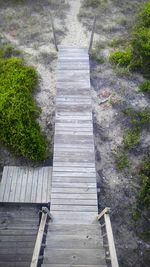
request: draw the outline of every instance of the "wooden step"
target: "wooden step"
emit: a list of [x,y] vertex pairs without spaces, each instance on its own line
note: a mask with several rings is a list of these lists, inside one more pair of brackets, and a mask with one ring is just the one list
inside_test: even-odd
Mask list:
[[103,245],[103,240],[98,237],[100,236],[87,235],[83,235],[81,232],[78,236],[77,234],[71,235],[65,235],[63,234],[59,235],[55,235],[55,233],[51,233],[51,235],[48,235],[47,240],[47,244],[46,246],[47,250],[51,248],[66,249],[64,248],[75,249],[99,249],[97,248],[102,249]]
[[31,261],[27,262],[26,261],[24,262],[15,262],[17,261],[11,262],[5,262],[0,260],[0,267],[30,267]]
[[105,267],[107,266],[103,264],[102,266],[102,264],[96,265],[91,264],[93,265],[91,265],[87,264],[89,265],[85,264],[87,265],[76,265],[72,264],[74,265],[70,264],[72,265],[68,264],[63,265],[65,264],[42,264],[42,267],[71,267],[69,266],[74,267]]
[[54,249],[52,248],[49,250],[48,251],[46,247],[44,255],[44,264],[50,263],[53,264],[69,264],[84,265],[88,265],[86,264],[92,265],[105,264],[105,253],[102,251],[98,249],[68,249],[70,248],[64,249]]
[[70,224],[66,224],[66,225],[50,223],[49,226],[48,231],[53,233],[54,231],[55,235],[60,234],[70,235],[76,234],[78,235],[82,233],[84,235],[92,234],[93,235],[101,235],[101,227],[99,223],[98,222],[95,224],[86,225],[82,224],[73,224],[75,225]]

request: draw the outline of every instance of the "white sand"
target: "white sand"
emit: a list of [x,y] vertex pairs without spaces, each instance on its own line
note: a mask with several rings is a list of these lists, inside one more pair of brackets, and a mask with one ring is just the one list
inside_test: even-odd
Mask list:
[[68,29],[68,32],[67,32],[65,37],[61,43],[61,45],[65,46],[88,47],[89,39],[89,33],[84,29],[82,24],[79,22],[78,17],[79,12],[81,4],[81,0],[71,0],[69,1],[70,9],[68,12],[66,19],[66,25]]

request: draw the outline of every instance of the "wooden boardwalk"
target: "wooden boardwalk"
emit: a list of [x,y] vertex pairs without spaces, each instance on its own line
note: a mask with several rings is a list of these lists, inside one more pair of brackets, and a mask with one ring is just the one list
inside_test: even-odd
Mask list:
[[50,202],[51,179],[52,168],[50,167],[45,167],[35,168],[23,167],[7,166],[5,167],[4,167],[2,179],[0,186],[0,202],[3,203],[42,203],[46,204]]
[[48,267],[93,267],[102,267],[106,266],[100,226],[96,219],[98,211],[97,202],[97,186],[96,181],[95,158],[93,134],[92,109],[91,104],[90,86],[89,59],[87,50],[83,48],[79,49],[71,48],[60,48],[58,56],[57,85],[56,110],[55,136],[54,141],[54,151],[52,181],[51,204],[51,209],[52,221],[49,225],[46,248],[44,254],[44,259],[43,266]]

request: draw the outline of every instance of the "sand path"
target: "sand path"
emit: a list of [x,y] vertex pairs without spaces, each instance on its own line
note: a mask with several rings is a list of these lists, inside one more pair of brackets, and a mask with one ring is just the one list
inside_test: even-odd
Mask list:
[[68,14],[66,18],[66,25],[68,29],[68,31],[64,39],[62,40],[61,45],[66,46],[86,47],[88,46],[89,38],[87,31],[83,27],[83,25],[79,22],[78,17],[79,12],[81,4],[81,0],[70,0],[69,2],[70,8],[68,12]]

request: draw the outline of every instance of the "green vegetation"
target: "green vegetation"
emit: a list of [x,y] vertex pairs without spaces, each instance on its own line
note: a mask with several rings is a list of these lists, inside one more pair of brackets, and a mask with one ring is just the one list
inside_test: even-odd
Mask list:
[[133,70],[140,71],[148,80],[150,76],[150,1],[149,1],[145,4],[144,4],[137,17],[137,21],[132,33],[131,36],[128,46],[129,47],[122,51],[117,51],[113,52],[110,56],[110,60],[112,63],[121,67],[125,67],[133,71]]
[[132,58],[132,53],[130,49],[127,49],[123,51],[117,51],[111,54],[110,59],[111,62],[118,65],[119,66],[124,67],[128,67],[130,65]]
[[137,197],[137,202],[135,211],[133,215],[134,218],[137,226],[140,225],[142,226],[142,230],[138,231],[139,236],[143,239],[145,240],[149,240],[150,236],[150,152],[145,158],[141,164],[141,168],[139,173],[140,179],[140,190]]
[[25,65],[24,59],[13,57],[14,53],[15,54],[19,52],[8,45],[0,47],[0,130],[0,140],[8,146],[15,154],[19,154],[32,160],[43,160],[46,156],[47,145],[45,139],[40,132],[40,128],[35,118],[38,116],[40,111],[35,102],[32,96],[32,93],[37,84],[38,80],[38,76],[34,68]]
[[138,129],[128,129],[125,133],[123,138],[123,142],[126,148],[130,149],[133,148],[140,143],[140,133]]
[[142,163],[141,171],[140,172],[141,180],[141,184],[142,184],[139,196],[139,200],[141,204],[142,203],[145,207],[150,208],[150,154],[149,154]]
[[126,42],[124,38],[114,38],[110,43],[110,47],[117,48],[119,46],[124,46],[125,42]]
[[123,139],[123,144],[124,144],[126,148],[131,149],[138,145],[140,142],[140,136],[141,132],[144,127],[148,127],[148,126],[150,122],[150,110],[146,108],[144,110],[140,111],[136,111],[130,108],[129,108],[125,110],[124,109],[124,114],[128,116],[130,119],[131,128],[128,129],[125,133]]
[[148,126],[150,122],[150,110],[147,108],[144,109],[140,111],[133,110],[132,108],[128,108],[124,110],[124,114],[128,116],[130,119],[131,126],[135,128],[135,127],[139,129],[140,130],[142,130],[142,128]]
[[103,64],[105,60],[104,59],[104,58],[101,54],[101,49],[105,48],[104,47],[104,45],[100,42],[96,42],[95,47],[91,50],[90,54],[91,58],[98,62],[99,64]]
[[141,83],[139,87],[140,91],[148,93],[150,96],[150,80],[148,80],[144,81],[143,83]]
[[116,165],[119,170],[122,170],[129,167],[130,164],[129,163],[128,154],[123,151],[119,152],[116,154]]

